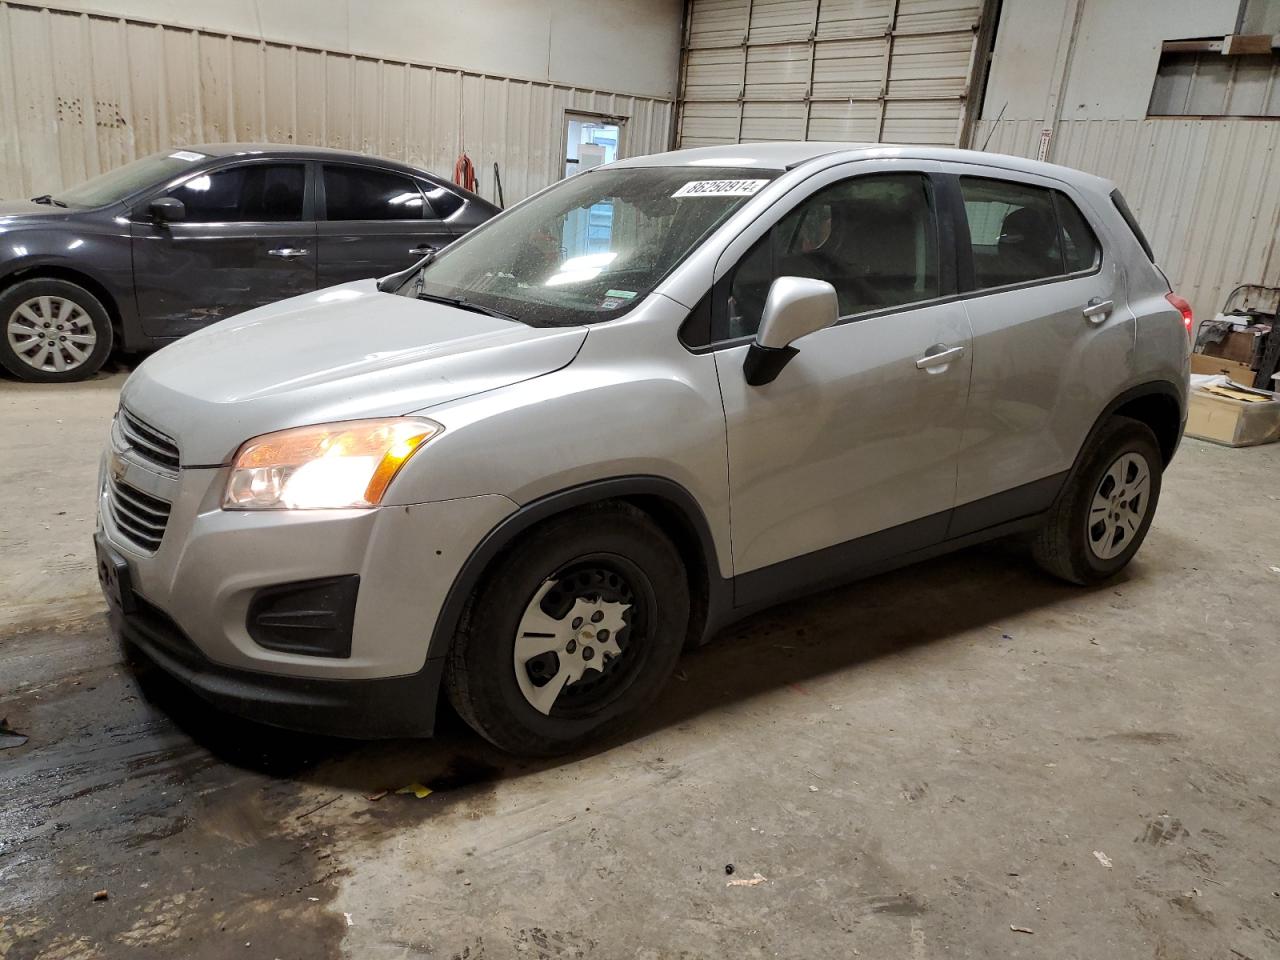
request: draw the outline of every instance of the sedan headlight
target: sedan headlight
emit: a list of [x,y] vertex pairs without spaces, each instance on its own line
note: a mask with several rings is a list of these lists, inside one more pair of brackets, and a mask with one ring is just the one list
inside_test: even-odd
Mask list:
[[330,423],[289,429],[250,439],[238,450],[224,496],[223,509],[286,509],[365,508],[377,506],[397,472],[421,446],[444,430],[438,423],[422,418],[396,418]]

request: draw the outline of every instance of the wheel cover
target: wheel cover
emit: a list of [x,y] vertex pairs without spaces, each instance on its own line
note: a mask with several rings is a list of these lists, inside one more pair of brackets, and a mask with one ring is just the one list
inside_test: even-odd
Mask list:
[[1123,552],[1135,539],[1150,508],[1151,469],[1145,457],[1135,452],[1128,452],[1118,457],[1105,471],[1095,491],[1086,520],[1086,539],[1092,552],[1099,560],[1110,560]]
[[10,348],[26,365],[43,372],[64,372],[76,369],[88,361],[97,344],[98,337],[91,318],[83,307],[70,299],[54,295],[43,295],[32,298],[17,306],[7,319],[7,341]]
[[544,581],[533,595],[517,627],[512,661],[518,686],[531,707],[548,716],[559,701],[563,708],[570,699],[578,712],[588,711],[608,700],[635,660],[631,620],[635,609],[633,587],[616,570],[590,563],[556,574]]

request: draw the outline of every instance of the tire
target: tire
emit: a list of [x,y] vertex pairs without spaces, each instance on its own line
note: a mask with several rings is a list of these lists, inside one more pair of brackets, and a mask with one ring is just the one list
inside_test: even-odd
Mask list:
[[0,292],[0,322],[5,328],[0,340],[0,363],[8,372],[22,380],[47,383],[68,382],[86,379],[98,371],[109,356],[113,343],[113,331],[110,318],[101,301],[85,288],[69,281],[51,278],[35,278],[22,281]]
[[[1045,571],[1070,582],[1083,585],[1104,581],[1126,566],[1140,547],[1148,531],[1158,503],[1164,462],[1157,440],[1148,426],[1129,418],[1116,417],[1106,422],[1082,455],[1081,462],[1050,511],[1047,520],[1032,541],[1033,558]],[[1146,468],[1145,493],[1141,471]]]
[[[644,512],[616,501],[550,519],[523,536],[488,573],[474,595],[450,651],[445,678],[448,696],[458,714],[478,733],[503,750],[524,756],[548,756],[569,752],[598,735],[612,735],[654,701],[675,666],[687,634],[690,604],[685,568],[675,547]],[[539,646],[550,648],[523,661],[520,657]],[[610,633],[605,627],[621,624],[605,642],[594,638]],[[535,697],[549,704],[545,712],[534,706]]]

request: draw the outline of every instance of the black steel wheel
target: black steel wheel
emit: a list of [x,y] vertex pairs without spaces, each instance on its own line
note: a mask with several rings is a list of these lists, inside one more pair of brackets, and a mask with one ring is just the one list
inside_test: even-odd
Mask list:
[[675,547],[644,513],[626,504],[614,503],[551,519],[528,534],[495,566],[477,592],[451,652],[445,680],[453,706],[473,728],[502,748],[519,754],[544,755],[568,751],[594,736],[614,732],[656,697],[679,656],[688,627],[689,599],[685,570]]

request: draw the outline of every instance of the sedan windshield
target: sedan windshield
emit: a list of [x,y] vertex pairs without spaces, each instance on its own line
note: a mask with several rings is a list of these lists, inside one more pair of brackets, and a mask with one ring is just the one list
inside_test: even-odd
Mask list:
[[150,155],[109,171],[58,194],[56,199],[70,206],[98,207],[117,202],[151,185],[166,181],[191,169],[193,163],[207,159],[205,155],[193,151],[174,150]]
[[397,292],[508,316],[533,326],[579,325],[613,319],[638,303],[734,211],[778,175],[778,171],[680,166],[594,170],[576,175],[491,221],[454,244],[407,279]]

